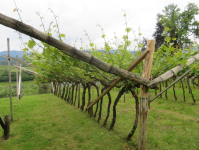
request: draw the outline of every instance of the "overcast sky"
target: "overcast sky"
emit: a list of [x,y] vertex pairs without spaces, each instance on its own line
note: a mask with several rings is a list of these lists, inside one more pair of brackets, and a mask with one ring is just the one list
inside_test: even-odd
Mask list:
[[[127,14],[128,27],[133,28],[137,37],[139,30],[139,26],[143,37],[148,39],[152,39],[152,35],[155,30],[156,18],[157,14],[162,12],[164,7],[172,3],[177,4],[182,11],[186,5],[190,2],[194,2],[199,6],[199,0],[163,0],[136,0],[83,0],[19,0],[15,0],[17,7],[23,12],[19,12],[24,23],[28,24],[42,31],[44,31],[42,27],[38,27],[41,25],[40,17],[35,13],[38,11],[45,20],[45,26],[46,30],[49,26],[49,23],[54,19],[53,15],[49,10],[50,7],[59,17],[59,21],[60,33],[64,33],[66,36],[66,40],[70,42],[72,46],[77,39],[76,46],[78,49],[81,45],[81,41],[80,39],[81,37],[83,42],[82,46],[85,48],[89,43],[88,39],[85,35],[84,29],[86,30],[90,38],[93,42],[99,48],[103,45],[104,41],[101,37],[102,33],[100,28],[95,25],[100,24],[104,28],[104,32],[109,40],[114,38],[114,31],[116,35],[122,41],[122,37],[125,33],[125,19],[123,16],[124,12],[121,10],[125,10]],[[19,39],[19,35],[13,30],[4,26],[0,25],[0,51],[3,51],[7,50],[6,38],[10,38],[10,46],[11,50],[21,50],[22,45]],[[14,8],[16,8],[13,0],[0,0],[0,13],[19,20],[18,12],[13,12]],[[133,32],[130,32],[129,37],[132,42],[135,38]],[[23,41],[26,42],[29,40],[29,36],[23,36]],[[197,16],[197,20],[199,20],[199,16]]]

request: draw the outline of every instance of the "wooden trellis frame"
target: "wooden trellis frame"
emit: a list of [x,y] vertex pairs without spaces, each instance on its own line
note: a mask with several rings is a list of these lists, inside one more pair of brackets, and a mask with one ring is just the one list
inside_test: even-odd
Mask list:
[[[151,81],[149,81],[147,76],[150,75],[150,71],[147,69],[143,71],[149,72],[144,76],[140,77],[126,70],[121,69],[106,63],[101,60],[96,58],[91,55],[77,49],[52,37],[26,24],[15,19],[9,17],[0,13],[0,24],[4,25],[20,32],[30,36],[46,43],[58,49],[62,52],[76,59],[78,59],[85,62],[90,64],[105,72],[110,73],[125,79],[132,80],[141,85],[142,85],[143,90],[141,100],[146,101],[141,104],[141,106],[146,103],[146,107],[147,105],[147,100],[145,99],[149,99],[148,90],[148,88],[152,88],[175,75],[183,69],[183,65],[179,65],[172,69],[155,79]],[[142,137],[142,135],[140,135],[139,136],[138,148],[141,149],[145,149],[146,145],[146,135],[144,132],[147,130],[143,129],[143,138],[140,143],[140,136]],[[186,62],[186,66],[188,66],[198,60],[199,60],[199,54],[197,54],[191,58],[189,58],[187,64]],[[147,107],[142,111],[148,112]],[[152,58],[147,61],[152,62]],[[148,56],[149,58],[153,55],[149,56],[151,55]],[[143,123],[145,124],[144,127],[147,123]],[[89,108],[88,106],[87,109]],[[147,121],[147,116],[146,119]]]

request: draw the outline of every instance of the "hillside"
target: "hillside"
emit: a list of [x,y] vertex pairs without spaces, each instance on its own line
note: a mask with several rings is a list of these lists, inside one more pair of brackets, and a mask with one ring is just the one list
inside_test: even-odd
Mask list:
[[[23,51],[19,51],[13,50],[11,51],[10,52],[10,56],[14,58],[16,58],[16,56],[17,54],[19,58],[23,56]],[[1,55],[6,55],[7,57],[8,54],[7,49],[6,51],[2,51],[0,52],[0,56],[3,56]],[[0,61],[1,61],[1,57],[0,57]]]

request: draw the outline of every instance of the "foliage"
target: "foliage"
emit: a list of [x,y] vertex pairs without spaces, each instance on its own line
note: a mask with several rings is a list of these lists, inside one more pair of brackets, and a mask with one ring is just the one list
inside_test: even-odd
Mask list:
[[[66,55],[62,52],[56,48],[43,42],[36,43],[34,39],[30,38],[29,42],[25,43],[26,47],[22,50],[25,52],[29,51],[33,56],[26,56],[27,60],[33,62],[31,63],[40,69],[34,69],[43,77],[40,79],[36,78],[38,83],[46,82],[50,82],[75,83],[79,83],[100,82],[104,85],[106,83],[110,83],[117,77],[110,74],[102,71],[91,65]],[[164,44],[159,48],[161,51],[157,50],[154,54],[153,66],[151,74],[151,79],[152,79],[169,70],[177,65],[181,64],[185,66],[187,59],[199,52],[199,50],[194,50],[192,46],[191,48],[182,50],[175,46],[178,44],[179,39],[174,37],[174,34],[168,35],[169,32],[173,33],[174,25],[178,22],[179,14],[179,8],[177,8],[177,5],[172,4],[164,8],[166,9],[163,12],[167,15],[158,15],[158,20],[163,21],[158,24],[158,34],[163,31],[162,25],[171,25],[164,28]],[[113,39],[109,40],[100,24],[96,25],[101,29],[102,33],[101,37],[104,41],[104,45],[103,48],[104,52],[98,51],[97,47],[94,42],[90,39],[88,34],[85,29],[85,36],[87,36],[89,40],[89,43],[87,47],[87,51],[93,56],[104,61],[112,65],[126,70],[137,57],[142,53],[141,49],[147,42],[141,43],[141,34],[140,29],[138,35],[136,35],[134,30],[128,26],[126,17],[126,13],[124,10],[125,26],[125,30],[126,34],[122,38],[122,42],[115,35]],[[51,22],[48,29],[45,29],[43,22],[43,17],[39,15],[44,30],[48,35],[53,36],[54,34],[50,26],[56,27],[57,30],[54,30],[56,36],[60,41],[64,41],[66,35],[62,33],[58,30],[57,18],[53,12],[56,23]],[[192,12],[193,16],[188,18],[193,19],[197,11],[188,11],[192,8],[198,8],[194,5],[189,4],[187,7],[187,12],[181,13],[185,15]],[[143,68],[143,63],[140,63],[133,71],[134,74],[141,76]],[[129,52],[129,47],[133,42],[137,42],[137,50],[135,54]],[[197,74],[198,68],[195,62],[191,67],[193,73]],[[132,31],[135,36],[134,40],[130,41],[129,36]],[[43,50],[42,54],[37,51],[36,46],[40,46]],[[128,81],[124,81],[119,84],[124,85],[128,84]],[[116,47],[116,51],[112,53],[113,46]],[[82,45],[79,50],[83,50],[85,49]],[[194,46],[198,45],[196,42]],[[159,43],[161,44],[162,38]],[[131,84],[135,84],[132,81]],[[172,18],[174,20],[169,20]],[[181,25],[181,23],[176,25]]]
[[[190,43],[190,39],[189,37],[191,33],[196,33],[196,30],[191,28],[194,25],[199,25],[195,20],[195,16],[199,14],[199,10],[198,6],[194,3],[189,3],[184,9],[184,11],[180,12],[180,8],[178,8],[178,6],[172,3],[165,7],[163,11],[162,9],[163,14],[157,14],[157,27],[155,32],[153,35],[156,39],[157,40],[158,38],[158,47],[159,45],[159,41],[161,41],[160,44],[163,42],[163,37],[165,36],[169,36],[174,44],[174,45],[172,46],[181,48],[185,46],[186,46],[187,43]],[[165,29],[163,33],[162,26],[163,25]],[[162,36],[159,35],[162,34]]]

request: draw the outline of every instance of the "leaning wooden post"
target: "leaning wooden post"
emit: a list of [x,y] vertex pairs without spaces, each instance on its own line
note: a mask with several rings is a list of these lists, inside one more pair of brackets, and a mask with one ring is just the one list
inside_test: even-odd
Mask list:
[[[19,100],[18,93],[19,84],[18,81],[18,67],[16,67],[16,75],[17,89],[17,104]],[[18,66],[18,61],[16,61],[16,66]],[[16,59],[18,60],[18,55],[16,55]]]
[[[10,63],[10,59],[8,58],[8,63],[9,77],[9,84],[10,98],[10,109],[11,117],[11,121],[13,121],[13,117],[12,104],[12,93],[11,80],[11,74]],[[11,57],[10,56],[10,49],[9,38],[7,38],[7,43],[8,53],[8,57]]]
[[[139,132],[138,147],[139,150],[144,150],[146,149],[147,131],[147,125],[148,111],[149,95],[149,91],[148,87],[140,85],[140,124]],[[153,55],[155,46],[155,40],[148,40],[147,43],[147,48],[151,49],[145,58],[144,66],[143,71],[142,77],[149,80],[152,66]]]

